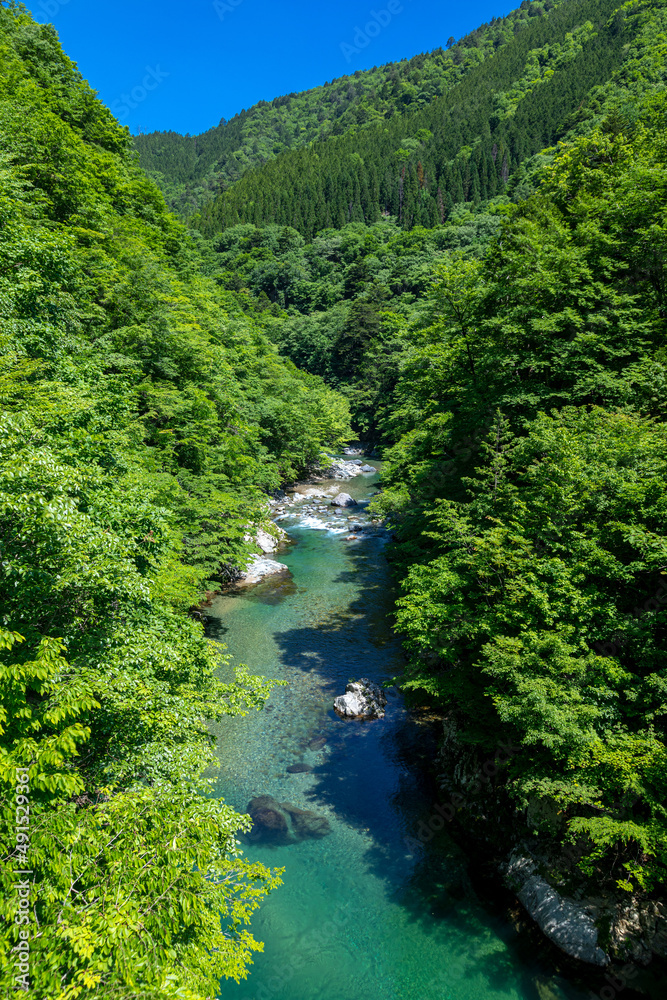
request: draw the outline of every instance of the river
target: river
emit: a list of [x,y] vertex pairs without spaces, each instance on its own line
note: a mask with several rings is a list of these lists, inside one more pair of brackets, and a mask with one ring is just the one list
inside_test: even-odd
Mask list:
[[[220,1000],[579,1000],[584,994],[555,974],[549,949],[542,951],[509,920],[503,907],[478,897],[466,857],[445,829],[423,844],[417,839],[421,823],[433,816],[437,798],[425,765],[432,760],[438,728],[427,711],[406,711],[399,695],[390,693],[386,719],[371,722],[343,721],[332,712],[332,700],[354,676],[385,681],[401,671],[401,651],[388,623],[392,597],[384,537],[375,533],[350,542],[347,515],[360,514],[377,486],[378,476],[366,475],[338,485],[360,501],[359,509],[336,518],[323,502],[313,501],[309,510],[290,508],[281,523],[297,543],[276,558],[290,566],[292,579],[217,597],[209,611],[209,635],[226,643],[235,663],[247,663],[254,672],[289,682],[276,689],[265,712],[226,721],[217,734],[219,759],[218,794],[242,813],[253,797],[265,794],[328,818],[332,833],[325,838],[281,846],[250,844],[245,849],[248,858],[285,869],[284,881],[253,918],[252,931],[266,949],[256,957],[249,981],[222,983]],[[301,762],[314,770],[293,775],[286,768]]]

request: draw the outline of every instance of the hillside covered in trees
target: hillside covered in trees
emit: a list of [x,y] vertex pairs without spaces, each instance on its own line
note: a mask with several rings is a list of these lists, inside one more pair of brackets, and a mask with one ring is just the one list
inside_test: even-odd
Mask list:
[[[15,990],[14,872],[29,863],[35,871],[31,912],[41,931],[31,939],[32,995],[43,1000],[71,1000],[77,997],[210,997],[222,976],[242,977],[257,943],[246,926],[250,914],[278,875],[239,856],[236,837],[249,821],[208,795],[202,775],[212,760],[207,721],[260,708],[272,685],[242,670],[231,685],[217,679],[223,659],[205,639],[201,623],[187,612],[248,559],[247,527],[264,521],[266,495],[347,436],[347,404],[316,376],[299,372],[274,347],[230,295],[201,274],[201,259],[186,228],[166,211],[161,193],[136,165],[130,139],[62,52],[53,27],[37,25],[18,3],[0,6],[0,787],[0,872],[2,917],[0,983],[5,996]],[[17,774],[30,776],[30,835],[15,832]]]
[[323,229],[357,221],[369,224],[391,215],[405,228],[445,223],[454,205],[461,202],[481,203],[505,192],[511,177],[527,159],[566,135],[588,104],[587,115],[595,117],[595,90],[621,70],[630,45],[641,30],[642,17],[625,16],[616,0],[565,0],[557,4],[534,2],[474,33],[437,58],[448,71],[460,60],[465,72],[444,74],[441,94],[422,102],[418,100],[342,135],[316,141],[245,172],[239,181],[205,203],[195,224],[208,236],[238,223],[290,225],[309,239]]
[[[198,136],[185,136],[172,132],[158,132],[134,136],[134,144],[139,153],[141,166],[159,183],[172,208],[186,216],[194,214],[211,198],[234,183],[247,171],[291,150],[299,149],[335,136],[353,135],[404,114],[408,110],[424,108],[446,93],[526,26],[526,12],[522,9],[476,30],[458,44],[450,37],[447,47],[366,71],[359,71],[303,93],[292,93],[261,102]],[[555,7],[553,0],[547,0],[533,9],[541,15]]]

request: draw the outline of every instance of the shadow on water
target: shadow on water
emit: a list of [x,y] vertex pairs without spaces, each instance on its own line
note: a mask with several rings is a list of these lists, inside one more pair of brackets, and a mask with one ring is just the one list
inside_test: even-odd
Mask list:
[[[485,956],[484,976],[495,989],[513,993],[517,987],[517,959],[524,968],[521,996],[537,1000],[554,995],[547,984],[568,965],[551,946],[508,920],[507,900],[479,899],[468,870],[469,857],[444,826],[421,841],[439,799],[438,790],[431,773],[440,735],[439,721],[426,709],[407,709],[395,688],[391,688],[386,720],[362,721],[341,719],[331,710],[325,723],[312,733],[327,739],[327,755],[313,770],[314,783],[305,794],[313,811],[329,807],[346,824],[370,835],[363,859],[369,871],[384,884],[386,894],[426,936],[437,934],[439,922],[455,920],[462,934],[471,941],[491,924],[509,947]],[[282,662],[291,669],[307,672],[317,670],[325,679],[332,696],[343,692],[346,681],[363,676],[385,685],[400,673],[403,660],[400,645],[389,624],[395,592],[388,584],[381,544],[371,537],[353,545],[347,554],[352,566],[332,579],[333,586],[355,583],[360,593],[344,610],[319,618],[312,624],[284,631],[277,638]],[[391,789],[382,780],[387,761],[392,763],[398,778]],[[469,960],[468,950],[462,944],[458,959],[462,964]],[[472,900],[477,906],[461,905]]]
[[[230,647],[235,657],[251,662],[256,671],[288,678],[291,687],[281,688],[261,719],[234,722],[236,744],[230,748],[220,792],[240,809],[254,796],[268,795],[330,818],[333,832],[325,839],[285,845],[253,844],[252,859],[287,867],[284,886],[259,914],[258,934],[267,944],[265,966],[258,960],[252,979],[258,996],[270,1000],[358,1000],[561,1000],[580,996],[561,982],[549,951],[539,953],[508,919],[506,903],[480,898],[470,860],[447,826],[419,842],[421,825],[432,817],[439,793],[430,774],[440,736],[439,719],[425,708],[407,709],[397,691],[390,688],[386,719],[367,722],[340,719],[332,710],[333,699],[352,678],[366,677],[385,684],[400,673],[405,659],[390,626],[393,597],[381,534],[349,542],[318,530],[296,530],[298,544],[280,558],[293,570],[292,587],[268,585],[224,597],[208,624],[211,637],[219,639],[231,621]],[[288,969],[290,954],[304,950],[310,932],[347,907],[352,915],[343,933],[331,934],[319,948],[307,980],[298,976],[277,986],[276,968]],[[242,1000],[255,995],[226,984],[221,995]],[[305,760],[308,772],[289,774],[288,769]]]

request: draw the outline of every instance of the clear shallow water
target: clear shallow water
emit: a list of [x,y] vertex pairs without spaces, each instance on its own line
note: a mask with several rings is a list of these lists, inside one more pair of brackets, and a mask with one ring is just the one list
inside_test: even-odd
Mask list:
[[[266,944],[245,984],[222,983],[221,1000],[579,1000],[584,995],[554,975],[546,960],[530,952],[511,924],[479,900],[470,883],[465,857],[445,832],[423,847],[413,841],[421,821],[432,814],[436,798],[421,764],[433,756],[437,729],[426,713],[407,713],[397,695],[390,696],[386,719],[367,723],[340,720],[331,709],[334,694],[342,693],[349,678],[364,676],[381,682],[401,671],[401,652],[386,620],[392,599],[382,536],[347,541],[349,511],[334,519],[332,512],[294,507],[280,522],[298,543],[277,558],[290,567],[292,579],[217,598],[211,608],[210,635],[226,643],[236,662],[246,662],[255,672],[289,681],[286,688],[277,688],[266,711],[226,722],[218,734],[220,768],[217,792],[241,812],[254,796],[267,795],[328,818],[333,832],[326,838],[282,846],[248,844],[247,857],[285,870],[284,885],[272,895],[253,919],[252,933]],[[378,478],[365,476],[339,486],[360,500],[369,498]],[[314,771],[290,775],[286,767],[303,761]],[[321,750],[308,749],[308,743],[319,737],[328,741]]]

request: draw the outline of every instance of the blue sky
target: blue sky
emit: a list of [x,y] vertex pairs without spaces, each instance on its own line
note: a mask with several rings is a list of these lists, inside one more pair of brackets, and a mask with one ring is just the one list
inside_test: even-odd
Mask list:
[[467,3],[433,0],[237,0],[26,0],[36,20],[54,23],[65,49],[100,96],[132,131],[172,130],[197,134],[261,100],[308,88],[340,76],[444,45],[450,36],[458,38],[494,16],[501,16],[518,6],[521,0],[471,0]]

